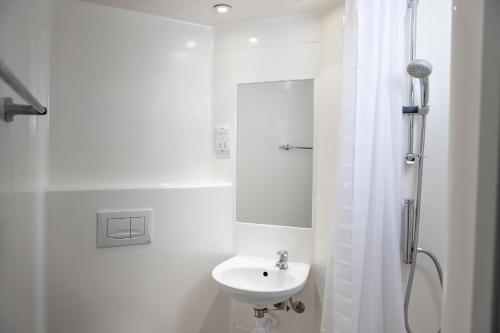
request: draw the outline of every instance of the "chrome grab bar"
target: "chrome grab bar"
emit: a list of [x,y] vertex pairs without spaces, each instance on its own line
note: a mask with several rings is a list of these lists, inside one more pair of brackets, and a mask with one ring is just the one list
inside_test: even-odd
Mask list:
[[13,121],[14,116],[19,114],[30,115],[43,115],[47,114],[47,110],[34,96],[16,76],[4,62],[0,55],[0,78],[25,101],[30,105],[21,105],[13,103],[12,98],[4,98],[1,103],[3,108],[5,121],[9,122]]
[[287,150],[285,151],[292,150],[313,150],[313,147],[299,146],[292,145],[286,144],[282,145],[280,145],[279,148],[281,150]]

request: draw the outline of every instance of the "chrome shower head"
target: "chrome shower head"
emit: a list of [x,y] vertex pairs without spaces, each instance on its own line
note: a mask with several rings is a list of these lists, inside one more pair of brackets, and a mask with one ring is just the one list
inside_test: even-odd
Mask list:
[[432,72],[433,68],[431,63],[425,60],[418,59],[408,64],[407,69],[408,74],[412,77],[419,79],[420,83],[421,107],[424,108],[428,106],[429,96],[429,77]]
[[431,63],[425,60],[418,59],[408,64],[407,69],[408,74],[413,77],[416,78],[420,79],[428,77],[432,72],[433,68]]

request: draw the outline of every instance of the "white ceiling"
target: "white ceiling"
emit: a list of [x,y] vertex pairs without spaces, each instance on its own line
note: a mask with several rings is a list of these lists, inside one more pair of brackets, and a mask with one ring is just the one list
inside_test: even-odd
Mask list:
[[[310,12],[325,10],[334,4],[339,2],[339,0],[219,0],[112,0],[82,0],[89,2],[157,15],[181,20],[196,23],[215,26],[259,19],[272,17],[287,16]],[[230,13],[223,15],[216,13],[212,8],[214,4],[225,3],[234,7]]]

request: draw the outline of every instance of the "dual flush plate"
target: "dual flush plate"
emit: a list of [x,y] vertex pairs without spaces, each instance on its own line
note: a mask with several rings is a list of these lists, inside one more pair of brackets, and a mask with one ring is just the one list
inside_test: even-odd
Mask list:
[[146,244],[151,242],[152,209],[145,209],[143,210],[115,211],[102,211],[98,212],[97,225],[97,247],[100,248],[131,245]]

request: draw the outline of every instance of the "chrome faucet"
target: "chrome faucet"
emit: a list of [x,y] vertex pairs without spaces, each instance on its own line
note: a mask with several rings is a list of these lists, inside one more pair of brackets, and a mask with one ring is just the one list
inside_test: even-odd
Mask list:
[[276,267],[277,267],[281,270],[287,270],[288,268],[288,251],[286,250],[281,250],[277,252],[278,257],[279,255],[279,259],[276,263]]

